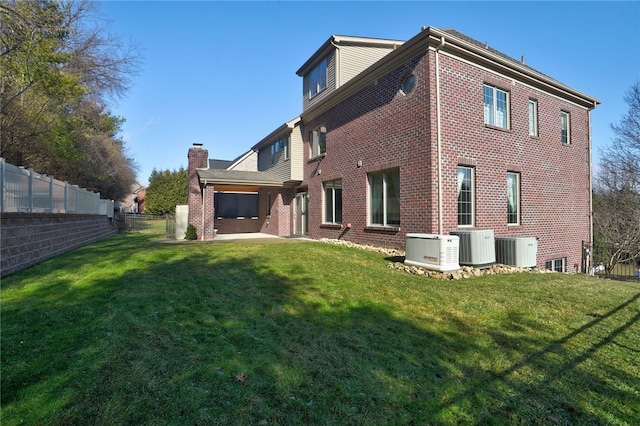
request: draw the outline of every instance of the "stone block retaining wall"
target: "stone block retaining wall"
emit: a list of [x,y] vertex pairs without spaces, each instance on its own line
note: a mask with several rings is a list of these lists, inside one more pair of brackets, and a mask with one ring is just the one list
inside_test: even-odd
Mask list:
[[30,213],[2,213],[0,220],[1,242],[1,259],[0,276],[5,276],[33,265],[49,258],[79,247],[104,239],[117,233],[117,227],[104,215]]

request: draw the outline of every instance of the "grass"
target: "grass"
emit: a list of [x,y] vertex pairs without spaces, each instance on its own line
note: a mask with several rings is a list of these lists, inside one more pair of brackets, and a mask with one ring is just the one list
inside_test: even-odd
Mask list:
[[158,243],[150,233],[126,233],[60,256],[2,280],[1,392],[2,424],[92,425],[229,424],[265,425],[498,424],[580,424],[633,425],[640,417],[640,285],[565,274],[527,274],[481,277],[455,282],[434,281],[389,269],[383,255],[314,242],[262,243]]

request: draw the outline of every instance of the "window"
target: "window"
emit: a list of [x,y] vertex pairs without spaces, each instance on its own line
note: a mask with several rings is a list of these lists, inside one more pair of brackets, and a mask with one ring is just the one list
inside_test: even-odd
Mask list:
[[266,202],[266,215],[269,216],[271,215],[272,197],[270,192],[267,193]]
[[271,145],[271,164],[275,164],[277,160],[277,154],[282,151],[284,151],[283,154],[285,160],[287,160],[289,156],[288,137],[280,139],[275,142]]
[[413,74],[409,74],[411,75],[406,76],[403,81],[401,87],[401,89],[404,94],[408,94],[413,90],[415,83],[415,77]]
[[215,214],[217,218],[251,218],[258,217],[258,193],[238,193],[216,192],[214,198]]
[[507,130],[509,125],[508,120],[508,110],[509,106],[508,101],[508,92],[504,91],[492,86],[484,85],[484,122],[489,125],[499,127]]
[[520,216],[520,174],[513,172],[507,172],[507,225],[518,225]]
[[283,140],[284,145],[283,150],[284,148],[284,160],[288,160],[289,158],[289,137],[285,137]]
[[309,75],[309,86],[308,93],[309,99],[313,97],[323,90],[326,86],[327,82],[327,59],[326,57],[312,69]]
[[309,132],[309,140],[311,153],[311,157],[315,157],[325,153],[326,151],[326,127],[322,126],[313,131]]
[[473,222],[474,212],[474,169],[470,167],[458,166],[457,171],[457,184],[458,206],[458,226],[471,226],[475,223]]
[[565,272],[566,260],[566,258],[557,258],[559,259],[554,259],[546,261],[545,264],[545,268],[549,270],[552,270],[558,272]]
[[400,190],[399,169],[393,169],[369,175],[369,186],[370,190],[369,199],[369,222],[371,225],[392,226],[400,226]]
[[338,224],[342,223],[342,180],[336,180],[324,183],[324,218],[323,222],[326,223]]
[[528,102],[529,127],[529,135],[533,137],[538,137],[538,101],[530,99]]
[[570,115],[569,113],[565,111],[561,111],[561,138],[562,144],[570,144]]

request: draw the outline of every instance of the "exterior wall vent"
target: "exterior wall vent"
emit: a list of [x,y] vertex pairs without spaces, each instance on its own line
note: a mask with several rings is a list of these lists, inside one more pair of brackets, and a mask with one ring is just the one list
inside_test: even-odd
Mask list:
[[496,263],[494,230],[456,230],[449,233],[460,237],[459,248],[459,261],[461,265],[466,265],[480,268],[484,267],[488,267]]
[[534,237],[495,237],[496,260],[498,263],[526,268],[537,266],[537,239]]
[[427,269],[439,271],[453,271],[461,268],[458,262],[459,250],[459,237],[450,235],[422,234],[416,234],[408,233],[405,238],[406,246],[405,264],[422,267]]

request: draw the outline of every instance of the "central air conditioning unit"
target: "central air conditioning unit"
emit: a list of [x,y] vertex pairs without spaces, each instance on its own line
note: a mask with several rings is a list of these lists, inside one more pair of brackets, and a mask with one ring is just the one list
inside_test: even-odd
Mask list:
[[526,268],[537,266],[537,239],[534,237],[524,237],[509,236],[505,237],[495,237],[496,260],[498,263]]
[[480,268],[492,266],[496,262],[494,230],[456,230],[449,233],[460,238],[459,247],[459,261],[461,265],[466,265]]
[[442,272],[459,270],[460,268],[458,261],[459,249],[458,245],[459,241],[458,237],[450,235],[422,234],[413,233],[406,234],[406,247],[405,264],[422,267],[428,269]]

